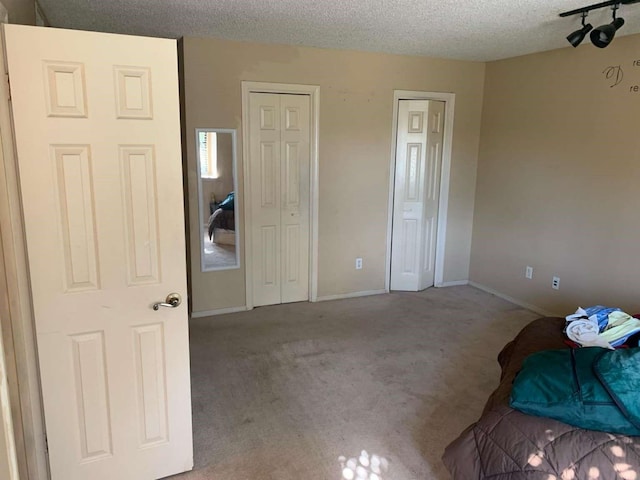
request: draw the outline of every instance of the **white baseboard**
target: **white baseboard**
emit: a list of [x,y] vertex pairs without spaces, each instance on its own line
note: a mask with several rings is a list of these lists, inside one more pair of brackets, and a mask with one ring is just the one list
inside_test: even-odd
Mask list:
[[389,293],[387,290],[383,289],[382,290],[378,290],[362,291],[343,294],[339,294],[326,296],[317,297],[316,301],[320,302],[321,301],[328,301],[342,299],[353,298],[367,296],[377,295],[382,294]]
[[550,317],[563,316],[549,311],[548,311],[532,304],[527,303],[510,296],[497,291],[487,286],[471,281],[469,281],[468,284],[474,287],[501,298],[522,307],[544,316]]
[[435,285],[437,288],[446,287],[469,285],[469,280],[458,280],[460,281],[456,281],[442,282],[441,284]]
[[239,307],[232,307],[213,310],[197,312],[191,312],[191,318],[200,318],[210,316],[220,315],[224,314],[242,312],[248,310],[246,306]]

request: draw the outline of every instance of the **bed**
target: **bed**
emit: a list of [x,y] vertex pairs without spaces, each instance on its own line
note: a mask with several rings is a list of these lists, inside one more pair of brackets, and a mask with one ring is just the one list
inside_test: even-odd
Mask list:
[[480,419],[466,429],[444,451],[443,462],[455,480],[640,480],[640,438],[581,429],[551,419],[527,415],[509,407],[511,385],[525,358],[532,353],[542,350],[569,348],[564,342],[563,328],[566,321],[562,318],[548,317],[536,320],[525,327],[499,354],[498,361],[502,369],[500,384],[488,399]]
[[222,208],[217,208],[210,217],[208,223],[208,232],[210,241],[220,244],[235,244],[235,226],[234,209],[227,210]]

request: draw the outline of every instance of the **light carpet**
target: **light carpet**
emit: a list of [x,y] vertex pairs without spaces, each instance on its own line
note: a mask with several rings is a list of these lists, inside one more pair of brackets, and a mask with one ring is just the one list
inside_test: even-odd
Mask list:
[[223,244],[213,242],[209,239],[208,230],[204,232],[204,240],[203,244],[204,248],[204,268],[227,267],[235,266],[238,262],[236,260],[236,249],[235,245]]
[[440,458],[445,446],[478,417],[487,398],[499,381],[498,352],[524,325],[539,315],[469,286],[425,290],[418,293],[398,293],[318,303],[303,303],[263,307],[247,312],[191,320],[191,353],[195,470],[173,478],[180,480],[222,479],[227,480],[339,480],[342,476],[338,457],[358,457],[363,449],[389,459],[389,471],[381,476],[383,480],[448,479]]

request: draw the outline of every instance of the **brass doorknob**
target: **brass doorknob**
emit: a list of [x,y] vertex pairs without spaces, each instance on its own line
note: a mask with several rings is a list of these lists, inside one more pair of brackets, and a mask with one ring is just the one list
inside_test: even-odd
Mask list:
[[158,302],[153,305],[153,310],[159,310],[160,307],[175,308],[180,305],[182,300],[180,294],[176,293],[170,293],[166,298],[165,302]]

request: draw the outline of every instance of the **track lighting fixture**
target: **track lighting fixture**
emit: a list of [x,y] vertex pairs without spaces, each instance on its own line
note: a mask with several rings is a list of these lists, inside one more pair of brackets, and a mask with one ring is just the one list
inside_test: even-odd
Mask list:
[[582,12],[582,28],[573,32],[567,36],[567,40],[570,42],[573,47],[576,47],[583,41],[585,37],[593,28],[591,24],[586,24],[585,21],[588,14],[587,12]]
[[599,48],[604,48],[608,46],[613,39],[617,30],[624,25],[624,18],[616,18],[616,11],[619,5],[614,5],[613,10],[613,21],[609,24],[600,26],[591,32],[591,40],[594,45]]
[[[590,32],[590,38],[593,44],[599,48],[605,48],[611,43],[616,33],[624,24],[624,19],[616,16],[616,12],[621,5],[628,5],[640,2],[640,0],[610,0],[562,13],[561,12],[560,17],[564,17],[579,14],[581,14],[582,20],[582,27],[568,35],[566,38],[573,47],[577,47],[584,39],[586,35]],[[593,29],[592,25],[586,22],[586,17],[591,10],[602,8],[612,6],[613,14],[613,21],[609,24],[603,25]]]

